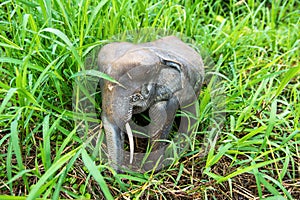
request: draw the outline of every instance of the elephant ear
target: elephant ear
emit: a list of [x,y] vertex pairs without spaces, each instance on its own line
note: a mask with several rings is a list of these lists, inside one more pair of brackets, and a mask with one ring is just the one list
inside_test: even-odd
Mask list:
[[200,55],[192,48],[183,42],[175,36],[169,36],[153,42],[151,46],[152,50],[160,57],[162,63],[177,70],[181,72],[182,86],[183,87],[187,85],[191,85],[196,94],[199,95],[201,85],[204,79],[204,67],[203,62]]

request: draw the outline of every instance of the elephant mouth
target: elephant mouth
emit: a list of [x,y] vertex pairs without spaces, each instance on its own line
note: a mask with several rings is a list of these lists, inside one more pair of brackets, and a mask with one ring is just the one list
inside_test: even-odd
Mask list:
[[[157,95],[160,94],[156,92],[157,87],[153,84],[146,86],[149,90],[147,93],[147,97],[143,91],[143,97],[137,101],[133,102],[135,103],[130,102],[131,105],[128,112],[129,114],[125,123],[125,130],[127,134],[128,138],[128,142],[130,154],[130,164],[132,164],[134,152],[141,153],[145,153],[147,150],[149,143],[152,139],[153,125],[155,120],[153,117],[153,112],[151,112],[157,103],[161,101],[166,101],[167,99],[158,99]],[[135,139],[135,143],[133,142]],[[149,114],[152,113],[152,117],[151,114]]]
[[[145,111],[141,112],[132,112],[135,114],[132,114],[131,121],[135,124],[139,126],[144,127],[150,124],[151,122],[151,120],[149,116],[149,109],[151,108],[147,108]],[[139,108],[133,108],[134,111],[138,110],[142,110],[144,108],[140,107],[137,107]]]
[[[136,138],[138,139],[137,144],[141,139],[142,145],[146,150],[148,143],[148,139],[152,140],[152,136],[156,137],[163,132],[163,127],[159,127],[164,125],[167,119],[166,114],[167,112],[164,107],[166,106],[167,102],[171,99],[173,94],[171,90],[165,86],[153,83],[149,83],[151,84],[146,84],[129,96],[129,107],[128,114],[125,121],[125,130],[127,134],[128,138],[130,154],[130,164],[132,164],[133,159],[133,155],[135,151],[135,148],[133,140],[133,132],[137,131],[140,134],[135,134]],[[131,130],[133,125],[134,130],[135,131]],[[165,118],[160,117],[164,115]],[[159,106],[162,102],[163,105]]]

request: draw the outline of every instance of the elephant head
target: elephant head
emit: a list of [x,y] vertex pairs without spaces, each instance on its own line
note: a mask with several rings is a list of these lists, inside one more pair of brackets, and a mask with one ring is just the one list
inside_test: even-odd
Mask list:
[[151,138],[167,139],[169,133],[177,110],[181,107],[186,106],[197,100],[202,82],[204,77],[204,70],[202,60],[198,53],[190,47],[174,36],[168,36],[152,42],[139,44],[135,44],[124,42],[118,42],[105,45],[100,51],[98,55],[98,63],[101,72],[109,75],[119,82],[115,83],[102,79],[100,83],[102,98],[102,113],[101,117],[106,135],[108,157],[114,169],[120,170],[125,161],[124,148],[124,134],[128,134],[130,146],[130,163],[132,163],[134,150],[131,127],[138,128],[132,121],[132,115],[148,110],[149,113],[150,123],[147,127],[143,127],[139,129]]

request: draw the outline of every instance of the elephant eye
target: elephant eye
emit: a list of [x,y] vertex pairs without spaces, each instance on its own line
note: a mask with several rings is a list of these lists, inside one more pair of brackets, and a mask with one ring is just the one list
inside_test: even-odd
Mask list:
[[131,102],[135,102],[139,100],[143,100],[144,99],[142,95],[139,93],[135,93],[137,94],[134,94],[130,96],[130,100]]

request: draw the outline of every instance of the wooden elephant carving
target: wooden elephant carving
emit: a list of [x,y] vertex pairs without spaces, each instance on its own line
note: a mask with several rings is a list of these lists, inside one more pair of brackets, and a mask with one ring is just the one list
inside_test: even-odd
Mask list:
[[[167,139],[173,123],[176,112],[179,108],[190,104],[197,100],[204,77],[204,69],[201,57],[197,52],[175,36],[168,36],[152,42],[139,44],[135,44],[124,42],[118,42],[105,45],[100,51],[98,55],[98,64],[101,72],[105,73],[117,80],[119,84],[105,80],[101,80],[102,106],[102,114],[101,116],[106,136],[107,148],[109,161],[114,169],[121,171],[122,167],[128,163],[134,162],[134,154],[133,132],[137,131],[142,132],[149,137],[151,142],[155,139]],[[151,122],[145,127],[139,127],[132,120],[133,115],[147,111]],[[130,154],[129,159],[125,159],[124,142],[125,133],[128,135],[130,146]]]

